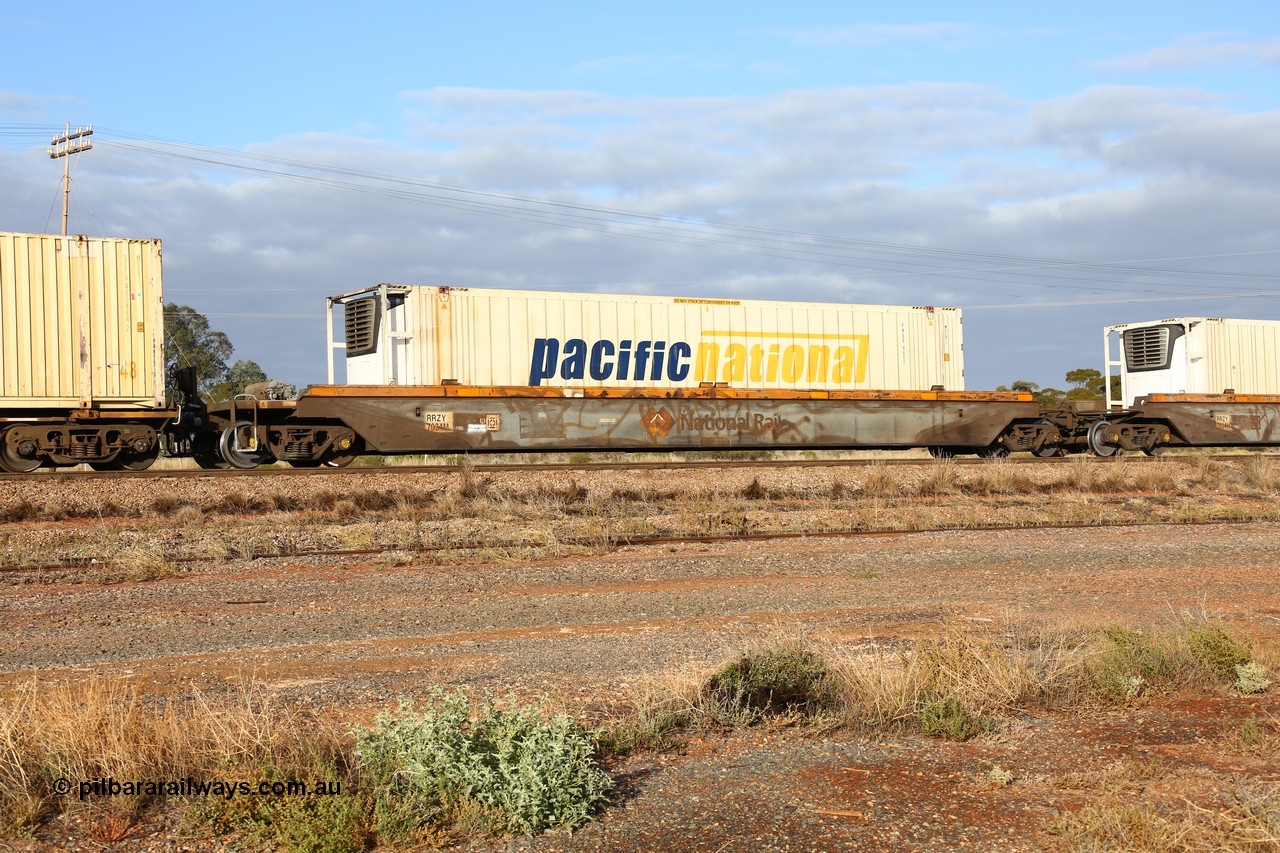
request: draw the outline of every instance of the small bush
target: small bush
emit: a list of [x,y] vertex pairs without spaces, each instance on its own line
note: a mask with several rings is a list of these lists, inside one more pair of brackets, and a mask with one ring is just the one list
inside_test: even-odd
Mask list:
[[929,467],[918,489],[920,496],[942,496],[955,493],[959,478],[957,466],[952,459],[941,458],[934,461]]
[[1253,657],[1251,645],[1246,641],[1240,641],[1235,638],[1220,624],[1215,623],[1201,626],[1189,626],[1187,630],[1187,642],[1194,656],[1216,678],[1221,681],[1235,679],[1237,666],[1250,662]]
[[749,500],[761,500],[768,499],[771,495],[770,491],[761,484],[758,477],[755,477],[750,484],[741,491],[740,496]]
[[826,664],[818,653],[795,644],[788,644],[744,655],[724,667],[708,679],[706,692],[723,707],[732,712],[743,711],[750,722],[768,713],[789,712],[813,712],[829,704],[830,690]]
[[1008,787],[1012,782],[1014,778],[1014,774],[1010,771],[1003,768],[997,765],[991,768],[986,775],[987,782],[992,788],[1001,789]]
[[917,718],[922,731],[925,735],[956,741],[966,741],[977,735],[982,729],[981,722],[967,711],[954,695],[949,694],[927,703],[918,713]]
[[[342,756],[312,752],[306,760],[302,777],[312,789],[307,794],[282,797],[237,796],[233,797],[194,797],[188,805],[188,817],[194,824],[203,825],[216,834],[237,833],[246,841],[254,841],[268,849],[288,851],[292,853],[355,853],[368,848],[372,833],[368,825],[369,808],[367,798],[359,795],[354,782],[344,770]],[[253,772],[255,781],[287,783],[298,779],[298,769],[287,773],[269,760]],[[321,782],[326,786],[327,793],[318,793],[315,786]]]
[[594,765],[594,744],[589,734],[565,714],[549,717],[529,708],[502,710],[485,699],[474,712],[465,692],[436,693],[434,706],[421,712],[405,701],[396,714],[382,714],[371,729],[357,729],[356,758],[374,798],[374,818],[379,838],[389,842],[426,840],[451,826],[471,831],[534,834],[553,826],[573,827],[582,822],[611,786],[609,777]]
[[1256,716],[1250,716],[1242,722],[1239,735],[1241,743],[1245,748],[1250,749],[1258,746],[1262,741],[1264,736],[1259,726]]
[[1243,693],[1252,694],[1265,692],[1271,686],[1271,682],[1264,667],[1255,661],[1235,665],[1235,688]]
[[1162,689],[1178,681],[1181,674],[1185,674],[1184,661],[1179,661],[1176,649],[1167,636],[1159,632],[1145,632],[1131,629],[1109,628],[1101,631],[1085,667],[1086,678],[1091,689],[1105,700],[1115,704],[1123,704],[1140,698],[1153,689]]

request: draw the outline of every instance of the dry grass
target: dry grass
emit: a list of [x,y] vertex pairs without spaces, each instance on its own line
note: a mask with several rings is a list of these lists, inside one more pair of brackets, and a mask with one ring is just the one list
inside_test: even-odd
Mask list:
[[[97,779],[150,780],[261,778],[261,768],[269,765],[287,774],[309,769],[318,751],[337,752],[343,735],[322,722],[263,699],[246,682],[232,701],[211,702],[198,692],[179,699],[147,700],[137,685],[118,677],[96,677],[72,684],[46,685],[33,680],[22,685],[0,707],[0,828],[9,831],[35,822],[55,811],[95,804],[78,796],[78,785]],[[133,816],[148,803],[145,797],[117,796],[98,800],[97,807]],[[55,793],[51,785],[60,778],[76,786],[65,796]]]
[[974,493],[984,495],[1004,495],[1035,494],[1038,489],[1031,476],[1018,465],[1005,458],[996,457],[988,460],[965,478],[966,489]]
[[[638,474],[625,486],[586,486],[573,475],[546,475],[493,483],[468,465],[425,486],[413,484],[345,492],[326,488],[225,494],[215,490],[200,497],[174,491],[150,495],[133,520],[109,517],[109,500],[98,506],[101,523],[11,529],[0,535],[0,565],[79,565],[93,559],[110,565],[88,573],[68,574],[65,580],[143,580],[170,577],[178,561],[186,571],[193,560],[214,564],[243,557],[289,557],[334,548],[395,551],[446,550],[444,562],[476,561],[489,555],[477,543],[491,544],[504,559],[533,559],[608,552],[646,535],[734,535],[744,533],[914,530],[1103,523],[1182,523],[1215,520],[1272,520],[1280,517],[1280,506],[1269,500],[1280,480],[1280,465],[1274,457],[1241,454],[1240,460],[1226,462],[1201,456],[1107,460],[1079,457],[1054,467],[1021,466],[999,458],[966,467],[944,459],[917,468],[877,464],[811,483],[790,474],[756,473],[724,479]],[[19,501],[0,509],[0,517],[27,520],[85,516],[88,504],[64,505],[53,514]],[[494,529],[537,532],[495,542]],[[228,513],[238,516],[233,526],[220,518]]]
[[[1237,662],[1255,659],[1250,641],[1239,638],[1219,622],[1188,621],[1145,631],[1115,627],[1018,630],[988,635],[952,626],[942,637],[886,647],[878,645],[852,650],[790,638],[759,644],[736,654],[711,672],[687,668],[645,680],[631,698],[632,711],[613,726],[637,743],[657,743],[673,730],[708,725],[742,725],[759,718],[757,702],[746,713],[741,702],[727,701],[720,686],[728,670],[767,672],[783,674],[771,689],[788,696],[806,693],[815,698],[802,704],[806,713],[818,710],[854,731],[909,729],[962,741],[1014,715],[1097,705],[1124,706],[1182,687],[1222,690],[1234,683]],[[810,682],[801,690],[794,682],[806,679]]]
[[1185,801],[1174,804],[1149,801],[1119,801],[1110,797],[1089,805],[1073,814],[1061,816],[1049,829],[1062,837],[1068,851],[1122,850],[1137,853],[1255,853],[1280,849],[1280,793],[1272,783],[1254,787],[1236,785],[1207,806]]
[[882,464],[869,466],[862,478],[862,494],[869,497],[878,498],[890,498],[897,497],[904,492],[901,471],[893,466]]
[[958,467],[952,459],[942,458],[936,460],[926,468],[926,472],[918,487],[918,492],[921,496],[932,497],[949,495],[956,492],[960,480]]
[[[1255,659],[1253,644],[1215,621],[1189,620],[1154,629],[1008,629],[985,633],[953,627],[940,636],[891,647],[845,648],[782,634],[732,654],[714,668],[686,668],[643,681],[633,690],[628,709],[599,735],[604,752],[666,748],[683,731],[757,726],[843,727],[853,731],[907,731],[960,741],[1002,727],[1009,718],[1039,711],[1081,709],[1095,704],[1124,705],[1182,686],[1228,691],[1237,662]],[[53,780],[136,779],[300,779],[344,772],[353,765],[349,735],[315,717],[268,700],[247,682],[230,699],[214,702],[197,692],[181,698],[148,698],[139,686],[120,678],[91,678],[72,684],[24,683],[0,704],[0,833],[39,823],[57,811],[87,809],[90,835],[102,841],[128,839],[148,797],[81,798],[55,794]],[[1154,820],[1153,813],[1103,802],[1062,821],[1057,830],[1079,850],[1096,841],[1113,849],[1156,849],[1171,832],[1177,839],[1263,838],[1279,826],[1276,796],[1265,791],[1215,811],[1189,815],[1183,822]],[[1273,749],[1274,725],[1241,730],[1239,750]],[[237,820],[235,807],[201,802],[209,821]],[[1134,779],[1153,777],[1159,768],[1132,766],[1123,771]],[[324,806],[349,810],[356,827],[360,803],[349,801]],[[323,821],[324,814],[308,812],[298,820]],[[1128,692],[1136,678],[1143,689]]]

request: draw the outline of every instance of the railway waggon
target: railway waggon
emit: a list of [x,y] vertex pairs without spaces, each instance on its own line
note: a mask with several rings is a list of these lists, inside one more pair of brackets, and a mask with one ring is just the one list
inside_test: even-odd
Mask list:
[[551,389],[457,386],[403,387],[323,385],[309,387],[296,401],[257,400],[251,396],[209,407],[196,419],[206,426],[186,437],[192,454],[201,466],[250,468],[279,459],[296,467],[345,466],[361,455],[565,451],[659,451],[683,449],[927,449],[937,457],[970,454],[993,457],[1025,450],[1046,457],[1083,451],[1106,457],[1125,449],[1156,455],[1171,447],[1280,447],[1280,396],[1220,395],[1154,395],[1127,409],[1108,411],[1101,403],[1077,402],[1044,412],[1029,394],[990,392],[751,392],[717,387],[682,390],[629,389],[577,393]]
[[150,466],[160,452],[162,436],[180,414],[165,402],[160,241],[0,233],[0,466],[11,472],[28,472],[44,465],[63,466],[85,463],[101,468],[143,469]]
[[[85,463],[99,469],[142,470],[164,451],[207,468],[248,468],[278,460],[296,467],[345,466],[364,454],[713,449],[927,449],[935,455],[1003,456],[1020,450],[1046,457],[1081,451],[1107,457],[1125,449],[1154,455],[1169,447],[1280,446],[1280,395],[1266,388],[1223,389],[1223,393],[1190,393],[1157,377],[1159,340],[1195,339],[1191,333],[1154,336],[1145,328],[1209,322],[1201,318],[1113,328],[1122,343],[1117,361],[1132,389],[1172,388],[1175,393],[1148,393],[1128,401],[1076,401],[1045,411],[1029,393],[964,391],[958,310],[923,307],[842,306],[523,293],[520,313],[481,306],[492,292],[384,285],[330,298],[330,383],[308,387],[295,399],[277,399],[272,383],[254,386],[232,401],[207,404],[198,397],[193,370],[178,372],[179,404],[164,400],[159,242],[0,233],[0,468],[17,473]],[[347,375],[359,383],[333,383],[335,351],[346,349]],[[333,310],[344,307],[344,341],[333,340]],[[1266,367],[1251,374],[1228,370],[1211,376],[1271,375]],[[451,372],[487,380],[467,383],[447,378]]]

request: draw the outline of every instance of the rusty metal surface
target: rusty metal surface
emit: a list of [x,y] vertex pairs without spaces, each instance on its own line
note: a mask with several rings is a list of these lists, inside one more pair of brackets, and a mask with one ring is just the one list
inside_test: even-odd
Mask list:
[[[425,397],[546,398],[711,399],[774,400],[866,400],[1031,402],[1035,399],[1032,394],[1023,392],[875,390],[830,390],[748,389],[716,385],[686,388],[623,387],[599,388],[564,388],[558,387],[441,385],[423,386],[337,385],[313,385],[306,389],[304,397],[416,398]],[[287,406],[292,401],[279,401],[278,406]]]
[[933,446],[964,448],[989,447],[1015,420],[1036,420],[1041,412],[1035,401],[980,394],[918,392],[911,398],[835,399],[725,396],[615,397],[440,397],[401,395],[304,395],[297,403],[296,420],[340,419],[364,438],[368,451],[385,453],[534,450],[653,450],[673,448],[903,448]]
[[1160,395],[1148,402],[1141,400],[1131,411],[1131,420],[1168,423],[1182,443],[1192,446],[1280,446],[1280,397],[1216,395]]

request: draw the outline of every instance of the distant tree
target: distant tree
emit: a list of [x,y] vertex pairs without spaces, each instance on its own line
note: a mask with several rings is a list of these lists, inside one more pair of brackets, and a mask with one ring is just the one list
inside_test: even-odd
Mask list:
[[1038,390],[1035,394],[1036,399],[1040,406],[1045,409],[1056,408],[1063,400],[1067,396],[1066,392],[1050,387],[1046,387]]
[[245,388],[250,384],[267,381],[267,375],[255,361],[238,360],[226,370],[222,380],[210,388],[205,399],[210,402],[229,400],[239,394],[244,393]]
[[199,396],[206,398],[211,388],[223,379],[227,371],[227,360],[232,355],[234,348],[225,334],[211,328],[207,317],[187,305],[165,304],[164,311],[165,351],[166,371],[172,390],[172,378],[176,370],[195,366]]
[[1082,368],[1066,372],[1065,380],[1073,386],[1066,394],[1066,399],[1075,400],[1099,400],[1103,398],[1105,387],[1105,383],[1100,371],[1088,368]]
[[189,306],[166,303],[164,311],[166,372],[171,399],[176,395],[173,371],[192,366],[196,368],[198,394],[207,402],[231,399],[248,385],[269,379],[261,367],[253,361],[239,360],[227,367],[235,348],[223,332],[212,329],[207,317]]
[[1025,380],[1017,380],[1006,386],[997,386],[996,391],[1008,391],[1033,394],[1042,408],[1055,408],[1065,396],[1063,391],[1050,387],[1042,388],[1036,383]]

